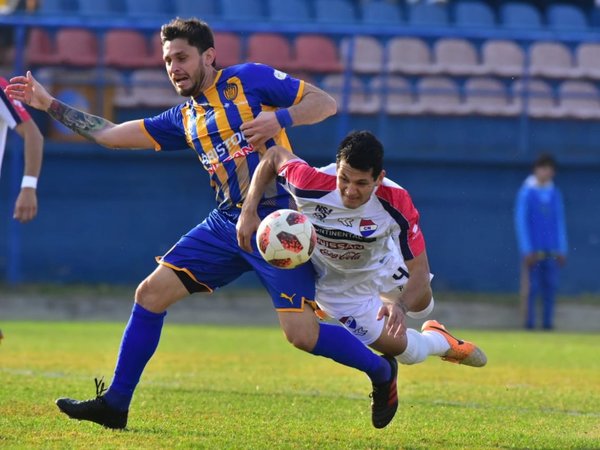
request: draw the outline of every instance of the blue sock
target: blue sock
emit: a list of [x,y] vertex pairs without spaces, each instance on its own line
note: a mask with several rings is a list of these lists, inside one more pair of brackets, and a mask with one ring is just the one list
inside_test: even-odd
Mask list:
[[382,357],[374,353],[348,331],[344,328],[340,326],[330,324],[320,323],[320,330],[317,342],[311,353],[318,356],[324,356],[344,365],[358,369],[366,373],[373,383],[381,383],[389,381],[391,377],[391,367],[389,362]]
[[125,329],[120,348],[114,375],[110,387],[104,395],[106,402],[112,407],[124,411],[128,409],[136,386],[147,363],[155,352],[159,342],[164,318],[167,312],[157,313],[149,311],[135,302],[130,319]]

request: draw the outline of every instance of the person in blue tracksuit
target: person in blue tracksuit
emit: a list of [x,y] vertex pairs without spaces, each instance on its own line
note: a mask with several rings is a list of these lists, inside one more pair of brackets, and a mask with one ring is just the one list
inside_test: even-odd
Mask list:
[[559,267],[566,263],[567,247],[567,240],[563,199],[561,192],[554,184],[554,178],[556,171],[556,163],[552,155],[544,154],[538,157],[534,164],[533,173],[527,177],[518,193],[515,208],[515,224],[518,243],[523,265],[525,312],[525,328],[532,329],[536,327],[536,300],[540,294],[543,302],[542,327],[551,330],[554,326],[554,312],[556,292],[558,287]]

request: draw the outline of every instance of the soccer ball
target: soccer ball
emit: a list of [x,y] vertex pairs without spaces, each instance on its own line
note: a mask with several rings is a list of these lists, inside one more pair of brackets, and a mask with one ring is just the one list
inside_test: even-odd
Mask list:
[[258,228],[256,236],[257,244],[260,253],[265,260],[273,266],[284,269],[292,269],[308,261],[313,253],[316,243],[316,232],[309,220],[304,214],[290,209],[281,209],[270,214],[264,218]]

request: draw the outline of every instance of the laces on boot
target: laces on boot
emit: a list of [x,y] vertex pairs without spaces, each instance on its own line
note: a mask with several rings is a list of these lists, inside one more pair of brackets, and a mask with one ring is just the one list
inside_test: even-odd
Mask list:
[[99,398],[108,390],[106,389],[104,381],[104,377],[99,378],[101,379],[95,378],[94,378],[96,389],[96,397]]

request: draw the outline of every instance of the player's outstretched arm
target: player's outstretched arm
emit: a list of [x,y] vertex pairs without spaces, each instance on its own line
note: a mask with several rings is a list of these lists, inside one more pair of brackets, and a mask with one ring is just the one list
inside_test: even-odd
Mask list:
[[240,128],[244,133],[249,143],[256,147],[260,147],[269,139],[273,137],[282,129],[282,125],[288,126],[307,125],[317,123],[336,113],[337,109],[336,101],[328,94],[322,90],[306,82],[304,92],[299,102],[286,109],[292,122],[288,124],[281,123],[280,118],[276,117],[279,112],[268,111],[262,112],[254,119],[248,122],[243,123]]
[[117,125],[108,120],[76,109],[55,99],[48,92],[33,76],[29,70],[25,76],[19,76],[11,78],[10,83],[5,89],[6,94],[11,98],[48,113],[52,117],[73,131],[94,142],[110,148],[153,148],[154,144],[148,135],[142,131],[139,120],[127,122]]
[[388,334],[396,336],[404,331],[404,317],[407,311],[411,311],[415,312],[424,310],[430,303],[432,296],[432,292],[430,284],[430,270],[426,251],[423,252],[411,260],[405,261],[410,276],[407,283],[404,288],[400,297],[392,299],[393,303],[389,305],[385,305],[380,310],[378,314],[378,320],[381,320],[384,316],[388,316],[386,327]]
[[252,252],[251,240],[260,223],[260,219],[257,213],[257,207],[267,187],[275,178],[279,170],[288,160],[296,158],[289,150],[279,146],[273,146],[264,152],[250,183],[249,190],[244,200],[239,219],[236,225],[238,244],[244,251]]
[[36,191],[37,183],[41,170],[43,154],[43,147],[44,139],[39,129],[33,120],[27,120],[16,127],[16,132],[24,138],[24,158],[25,162],[24,173],[24,180],[19,194],[16,201],[13,218],[22,223],[30,222],[37,214],[38,206]]

